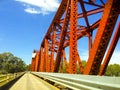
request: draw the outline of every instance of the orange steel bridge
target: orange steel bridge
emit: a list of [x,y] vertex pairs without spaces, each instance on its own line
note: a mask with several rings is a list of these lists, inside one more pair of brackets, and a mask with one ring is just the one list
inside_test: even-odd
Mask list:
[[[60,5],[48,30],[41,44],[40,49],[41,50],[34,50],[33,53],[36,54],[32,58],[31,67],[31,71],[44,72],[62,72],[62,68],[64,64],[66,71],[66,72],[72,74],[76,74],[77,72],[77,66],[79,63],[80,71],[82,74],[93,75],[102,75],[104,74],[112,55],[120,37],[120,23],[115,22],[119,22],[118,17],[120,13],[120,0],[106,0],[108,1],[102,0],[62,0]],[[81,48],[79,42],[79,44],[77,43],[85,37],[89,38],[84,42],[88,42],[88,58],[87,63],[85,67],[83,67],[80,53],[77,48]],[[66,53],[65,49],[66,49],[67,46],[69,49],[69,53]],[[117,29],[115,29],[115,26],[117,26]],[[68,55],[69,59],[66,56]]]

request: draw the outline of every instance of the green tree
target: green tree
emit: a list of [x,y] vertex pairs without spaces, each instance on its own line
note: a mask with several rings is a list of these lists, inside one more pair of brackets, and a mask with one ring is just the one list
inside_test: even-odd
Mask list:
[[30,68],[31,64],[27,65],[26,66],[26,71],[30,71]]
[[25,65],[24,61],[22,61],[19,57],[19,60],[17,64],[17,72],[25,71],[26,69],[26,63]]
[[118,64],[112,64],[108,66],[106,71],[105,74],[107,76],[120,76],[120,65]]
[[82,66],[85,67],[87,63],[85,60],[82,60]]
[[6,69],[7,70],[9,66],[8,64],[7,64],[9,60],[13,57],[13,54],[9,52],[5,52],[5,53],[0,54],[0,68],[1,66],[0,71],[2,73],[7,73]]
[[26,65],[22,59],[15,56],[11,53],[9,52],[5,53],[0,54],[0,68],[1,66],[0,71],[3,73],[10,73],[21,72],[26,70]]

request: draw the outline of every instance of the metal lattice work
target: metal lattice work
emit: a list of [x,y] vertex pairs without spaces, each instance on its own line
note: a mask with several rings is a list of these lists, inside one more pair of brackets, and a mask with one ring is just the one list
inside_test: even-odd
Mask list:
[[[62,69],[63,65],[65,66],[67,74],[68,73],[77,73],[77,65],[79,65],[81,73],[86,74],[90,74],[95,75],[99,74],[100,75],[104,74],[107,66],[109,62],[114,50],[119,38],[120,34],[120,24],[119,24],[115,34],[113,32],[120,12],[120,0],[106,0],[108,1],[100,0],[62,0],[62,1],[51,24],[42,42],[40,49],[36,54],[36,55],[33,59],[32,57],[31,69],[32,71],[47,72],[62,72],[61,68]],[[88,57],[87,64],[84,68],[81,61],[81,57],[80,53],[78,49],[81,48],[79,43],[78,42],[85,37],[88,39],[84,42],[88,42]],[[66,48],[68,48],[69,46],[69,53],[67,53],[69,60],[66,56]],[[110,45],[109,44],[111,37],[114,34],[114,37]],[[102,64],[101,69],[100,66],[103,60],[103,66]],[[95,35],[94,31],[95,32],[97,33]],[[105,55],[107,52],[106,57]],[[103,59],[105,57],[104,61]],[[108,52],[107,50],[108,47]]]

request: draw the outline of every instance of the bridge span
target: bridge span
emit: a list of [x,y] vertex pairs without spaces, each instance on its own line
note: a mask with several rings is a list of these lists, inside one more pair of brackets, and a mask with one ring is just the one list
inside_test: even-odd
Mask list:
[[[112,77],[111,78],[107,77],[99,77],[103,75],[105,75],[106,70],[109,63],[120,38],[120,0],[61,0],[61,3],[53,19],[52,23],[51,23],[45,36],[44,37],[39,50],[33,50],[33,56],[31,62],[31,71],[34,72],[39,72],[37,73],[32,73],[38,76],[63,85],[68,86],[75,90],[115,90],[119,89],[120,84],[119,81],[115,81],[120,77],[116,78]],[[82,60],[82,54],[84,49],[82,48],[86,45],[87,47],[87,54],[86,65],[83,65]],[[94,77],[89,76],[90,75],[96,75],[98,76]],[[70,75],[61,74],[59,73],[67,73]],[[83,75],[79,77],[79,73]],[[85,75],[89,75],[87,76],[85,78],[84,76]],[[41,73],[41,72],[45,72],[46,73]],[[116,85],[112,85],[115,84],[116,82]],[[53,74],[48,74],[51,73]],[[61,77],[64,76],[66,77]],[[78,78],[73,78],[76,77]]]
[[[36,55],[32,57],[31,66],[31,71],[44,72],[63,72],[63,67],[65,67],[66,73],[73,74],[77,74],[78,72],[77,67],[80,67],[79,71],[83,74],[88,75],[104,75],[104,74],[109,63],[120,38],[120,8],[120,0],[62,0],[60,5],[46,34],[42,42],[39,50],[35,50],[32,52]],[[87,52],[86,56],[87,56],[86,60],[87,64],[84,66],[82,63],[82,59],[84,51],[83,51],[84,49],[86,53]],[[87,49],[85,50],[84,45]]]
[[[61,3],[45,36],[40,46],[40,50],[34,50],[33,52],[34,56],[32,57],[31,64],[31,72],[33,73],[26,73],[9,89],[12,90],[55,90],[59,89],[54,85],[56,84],[60,85],[62,87],[68,87],[64,89],[71,90],[71,89],[76,90],[120,90],[120,77],[104,77],[105,72],[113,54],[116,46],[117,46],[118,41],[120,38],[120,20],[117,18],[120,17],[120,0],[61,0]],[[83,45],[87,43],[88,55],[87,63],[85,66],[82,64],[81,53],[79,50],[82,43],[81,42],[85,37],[88,40],[84,40]],[[67,74],[62,74],[64,73],[63,70]],[[78,74],[81,73],[82,75]],[[78,69],[79,66],[79,71]],[[80,71],[79,73],[77,72]],[[95,75],[97,76],[92,76]]]

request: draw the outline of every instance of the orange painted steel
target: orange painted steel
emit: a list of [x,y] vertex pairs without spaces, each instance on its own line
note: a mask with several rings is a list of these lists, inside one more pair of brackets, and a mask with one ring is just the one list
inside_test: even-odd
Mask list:
[[85,69],[84,74],[94,74],[94,75],[98,74],[102,60],[104,56],[106,50],[111,37],[116,21],[118,16],[117,12],[118,14],[117,10],[118,11],[117,9],[120,9],[116,6],[119,6],[117,0],[108,0],[107,4],[106,4],[102,18],[100,24],[98,28],[98,32],[97,33],[93,44],[92,49],[90,53],[90,56],[88,60],[87,65]]
[[42,46],[40,49],[40,70],[38,71],[45,72],[45,61],[44,48]]
[[34,50],[33,54],[34,52],[36,54],[34,60],[35,58],[35,71],[39,71],[39,63],[40,63],[39,59],[40,61],[39,56],[39,51],[35,50]]
[[45,68],[46,72],[50,72],[50,62],[48,50],[48,39],[45,39],[45,59],[44,57],[45,61]]
[[68,1],[66,12],[66,14],[64,19],[63,28],[62,26],[60,37],[60,41],[58,47],[57,56],[56,57],[56,61],[55,65],[54,72],[58,72],[61,60],[62,53],[63,47],[63,46],[65,39],[66,34],[68,25],[69,24],[70,14],[70,2]]
[[31,71],[35,71],[35,58],[32,58],[31,67]]
[[[120,13],[120,0],[62,0],[60,5],[46,34],[41,44],[38,57],[34,58],[32,58],[31,66],[31,70],[33,71],[46,72],[63,72],[62,69],[63,69],[63,65],[65,65],[66,72],[69,73],[73,74],[78,73],[77,70],[77,65],[79,65],[81,73],[86,74],[98,75],[103,75],[105,72],[106,68],[108,64],[118,41],[118,37],[120,32],[116,31],[117,34],[114,35],[114,38],[112,38],[113,32],[116,32],[114,28],[118,19],[118,17]],[[84,37],[88,39],[84,41],[88,43],[88,58],[86,66],[83,69],[81,54],[80,49],[80,45],[81,43],[79,43]],[[112,39],[112,43],[109,47],[109,43]],[[101,68],[100,67],[102,63],[103,61],[103,64]],[[106,57],[105,53],[107,53]]]
[[[51,49],[50,48],[51,52],[50,63],[50,71],[53,72],[54,70],[54,57],[55,49],[54,51],[55,45],[56,40],[55,42],[56,34],[54,30],[53,34],[52,38],[52,42]],[[54,27],[52,28],[54,29]]]
[[77,68],[77,58],[76,54],[77,50],[77,31],[78,23],[77,19],[78,11],[78,4],[77,6],[78,2],[77,1],[79,0],[71,0],[71,6],[70,21],[70,58],[69,69],[69,73],[78,73],[76,72]]
[[100,76],[104,74],[105,72],[111,57],[112,57],[112,55],[117,44],[119,39],[120,33],[120,21],[119,24],[114,36],[111,43],[107,53],[104,61],[99,73]]
[[31,67],[31,71],[39,71],[40,62],[39,55],[40,57],[39,52],[40,51],[34,50],[33,53],[34,54],[32,58]]

